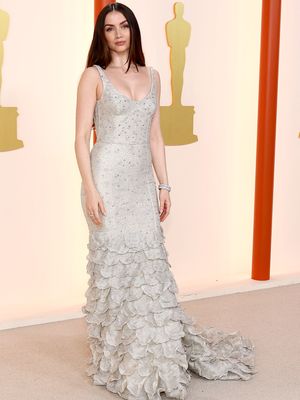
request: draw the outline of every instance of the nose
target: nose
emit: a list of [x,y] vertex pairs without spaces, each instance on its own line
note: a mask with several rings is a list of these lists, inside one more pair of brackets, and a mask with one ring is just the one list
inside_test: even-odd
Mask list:
[[121,36],[121,28],[116,28],[116,32],[115,30],[116,34],[116,38],[120,38]]

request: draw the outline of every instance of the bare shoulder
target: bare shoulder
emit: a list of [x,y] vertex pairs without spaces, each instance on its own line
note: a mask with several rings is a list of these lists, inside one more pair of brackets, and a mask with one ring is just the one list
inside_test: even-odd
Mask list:
[[80,77],[77,90],[78,97],[84,99],[85,102],[88,99],[96,100],[100,98],[103,90],[102,86],[101,79],[99,79],[99,73],[96,67],[91,66],[84,69]]
[[159,87],[160,87],[160,83],[161,83],[159,71],[153,67],[152,66],[153,71],[153,75],[156,82]]
[[152,67],[154,74],[155,78],[159,81],[160,81],[160,75],[158,70],[153,67]]
[[81,75],[81,80],[95,81],[98,77],[99,76],[99,72],[97,71],[96,67],[92,66],[84,69]]
[[78,89],[81,90],[91,90],[97,89],[98,95],[101,95],[101,91],[102,85],[100,84],[99,73],[95,67],[92,66],[90,67],[85,68],[81,74],[78,85]]

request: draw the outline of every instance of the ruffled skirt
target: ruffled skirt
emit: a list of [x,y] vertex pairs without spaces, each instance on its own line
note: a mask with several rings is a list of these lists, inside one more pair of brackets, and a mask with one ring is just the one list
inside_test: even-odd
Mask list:
[[87,374],[95,385],[104,385],[110,391],[127,400],[159,400],[163,391],[168,398],[185,399],[191,378],[191,371],[206,379],[235,380],[248,380],[256,372],[254,366],[254,346],[250,339],[242,336],[239,331],[228,333],[213,327],[197,327],[194,319],[188,316],[177,301],[176,295],[178,289],[168,261],[168,254],[164,245],[164,235],[161,228],[155,231],[124,233],[113,235],[97,230],[89,234],[87,271],[90,276],[86,293],[86,303],[82,308],[87,324],[89,345],[91,356],[87,363]]

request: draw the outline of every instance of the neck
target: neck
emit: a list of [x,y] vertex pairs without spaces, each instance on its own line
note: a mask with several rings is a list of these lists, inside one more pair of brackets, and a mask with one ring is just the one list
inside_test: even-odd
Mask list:
[[127,68],[128,64],[128,60],[127,62],[128,56],[128,51],[120,53],[117,53],[113,51],[111,53],[111,63],[109,64],[111,67],[118,68]]

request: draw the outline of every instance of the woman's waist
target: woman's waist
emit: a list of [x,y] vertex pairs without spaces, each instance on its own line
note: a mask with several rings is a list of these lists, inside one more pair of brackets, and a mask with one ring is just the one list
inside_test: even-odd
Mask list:
[[122,145],[129,146],[134,145],[147,146],[145,147],[150,146],[150,142],[149,140],[147,141],[129,140],[124,139],[126,140],[110,139],[103,139],[99,138],[95,143],[94,146],[98,146],[102,144],[105,145]]
[[96,159],[101,158],[109,160],[113,164],[120,162],[124,163],[132,161],[137,164],[144,163],[151,163],[152,158],[151,153],[151,148],[150,143],[136,143],[110,142],[99,140],[94,144],[91,150],[91,158]]
[[140,164],[139,166],[132,162],[128,163],[117,163],[113,165],[109,165],[106,160],[97,160],[91,163],[92,174],[95,181],[98,182],[106,182],[109,186],[111,185],[116,186],[121,188],[134,185],[141,186],[148,183],[154,183],[155,181],[153,167],[149,164]]
[[97,142],[92,148],[90,156],[92,165],[98,168],[115,171],[116,170],[124,170],[131,171],[134,173],[143,170],[147,170],[151,168],[152,163],[151,148],[145,144],[135,145],[125,145],[122,143],[115,143]]

